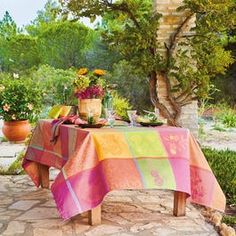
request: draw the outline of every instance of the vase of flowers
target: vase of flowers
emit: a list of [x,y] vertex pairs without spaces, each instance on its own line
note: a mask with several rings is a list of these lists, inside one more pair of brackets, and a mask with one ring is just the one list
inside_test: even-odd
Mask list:
[[88,121],[91,123],[95,122],[100,118],[102,111],[102,99],[104,96],[105,92],[104,90],[105,86],[105,82],[104,78],[105,72],[104,70],[97,69],[91,72],[86,68],[81,68],[77,73],[77,77],[74,82],[75,90],[75,95],[78,99],[79,103],[79,113],[81,118]]
[[0,82],[0,118],[4,120],[4,124],[2,130],[5,137],[11,142],[20,142],[24,141],[29,134],[31,129],[29,121],[33,121],[41,110],[42,102],[42,92],[38,85],[34,82],[27,78],[16,78],[6,75]]

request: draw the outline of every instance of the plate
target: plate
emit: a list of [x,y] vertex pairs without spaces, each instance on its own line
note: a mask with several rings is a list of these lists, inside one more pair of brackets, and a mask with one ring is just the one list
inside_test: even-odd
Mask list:
[[79,127],[84,128],[100,128],[104,126],[104,124],[99,123],[97,124],[80,124]]
[[144,122],[140,122],[139,124],[146,127],[150,127],[151,125],[151,127],[160,126],[164,124],[163,122],[150,122],[146,123]]

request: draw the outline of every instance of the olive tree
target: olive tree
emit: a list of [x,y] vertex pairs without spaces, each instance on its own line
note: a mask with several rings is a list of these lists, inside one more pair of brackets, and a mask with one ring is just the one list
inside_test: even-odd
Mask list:
[[[184,0],[183,5],[177,11],[185,11],[186,15],[184,21],[170,37],[169,42],[166,46],[166,55],[164,55],[157,38],[157,34],[160,20],[162,16],[154,9],[152,0],[60,0],[63,8],[63,13],[73,15],[74,20],[84,17],[89,17],[92,21],[98,16],[102,17],[106,24],[103,30],[103,39],[113,48],[119,51],[122,56],[139,70],[145,73],[149,79],[150,98],[153,105],[160,110],[161,114],[166,117],[171,125],[178,125],[178,121],[182,107],[201,97],[206,97],[209,91],[212,79],[218,74],[223,74],[229,65],[233,63],[233,58],[230,52],[224,48],[221,39],[226,30],[235,26],[235,15],[236,5],[234,0]],[[168,92],[167,99],[171,107],[165,105],[160,99],[158,92],[158,82],[160,78],[164,78]],[[196,25],[190,35],[183,35],[183,32],[189,22],[194,17],[196,17]]]

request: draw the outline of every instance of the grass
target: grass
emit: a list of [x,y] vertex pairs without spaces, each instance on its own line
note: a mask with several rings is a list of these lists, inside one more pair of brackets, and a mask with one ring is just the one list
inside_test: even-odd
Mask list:
[[235,109],[232,109],[227,103],[223,102],[216,105],[217,111],[215,115],[216,120],[221,122],[225,127],[226,128],[236,128],[236,113]]
[[222,220],[222,223],[224,223],[231,226],[232,227],[236,229],[236,216],[233,216],[229,215],[231,216],[225,215]]
[[5,137],[1,137],[0,140],[0,142],[8,142],[8,141]]

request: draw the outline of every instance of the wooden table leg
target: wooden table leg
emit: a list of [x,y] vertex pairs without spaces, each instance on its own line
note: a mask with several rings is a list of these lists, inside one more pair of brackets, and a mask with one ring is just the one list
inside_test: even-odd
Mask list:
[[98,206],[89,211],[89,224],[92,225],[97,225],[101,224],[101,205]]
[[49,189],[49,167],[45,165],[41,165],[43,164],[38,163],[39,176],[40,180],[40,186],[43,188],[45,188]]
[[179,216],[185,216],[186,214],[186,202],[187,194],[182,192],[176,191],[174,193],[174,204],[173,215],[178,217]]

